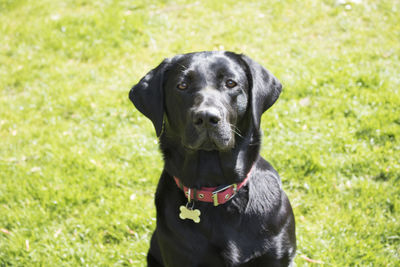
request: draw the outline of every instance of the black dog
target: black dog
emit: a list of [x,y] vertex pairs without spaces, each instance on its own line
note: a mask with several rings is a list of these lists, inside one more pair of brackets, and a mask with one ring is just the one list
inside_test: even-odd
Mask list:
[[272,166],[259,155],[261,140],[260,122],[261,116],[279,97],[282,86],[276,78],[260,65],[248,57],[230,52],[201,52],[180,55],[164,60],[159,66],[152,70],[131,89],[129,96],[136,108],[153,122],[160,144],[165,163],[155,197],[157,212],[157,226],[152,238],[147,260],[149,266],[171,266],[176,267],[199,266],[287,266],[292,264],[296,248],[295,226],[294,217],[290,203],[282,188],[279,176]]

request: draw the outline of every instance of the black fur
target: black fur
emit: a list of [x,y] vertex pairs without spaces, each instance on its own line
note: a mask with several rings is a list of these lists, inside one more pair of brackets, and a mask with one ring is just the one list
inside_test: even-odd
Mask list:
[[[157,226],[152,238],[148,256],[148,266],[290,266],[294,257],[296,245],[294,216],[288,199],[282,188],[279,176],[272,166],[259,155],[261,141],[260,122],[262,113],[272,106],[279,96],[282,87],[279,81],[263,67],[246,56],[228,52],[201,52],[181,55],[165,60],[156,68],[151,71],[136,85],[131,89],[129,96],[136,107],[153,122],[156,132],[160,139],[160,147],[164,157],[165,164],[158,186],[155,198],[157,213]],[[211,203],[195,201],[195,208],[201,211],[201,221],[197,224],[190,220],[180,220],[179,215],[179,207],[186,204],[187,200],[181,190],[175,184],[173,176],[179,177],[185,186],[193,188],[210,187],[238,183],[246,177],[252,168],[248,183],[228,202],[216,207]]]

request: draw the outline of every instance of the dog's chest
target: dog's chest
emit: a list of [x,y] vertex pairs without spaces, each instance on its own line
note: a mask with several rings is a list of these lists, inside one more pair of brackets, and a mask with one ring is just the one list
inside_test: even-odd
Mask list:
[[230,202],[223,206],[217,207],[202,205],[196,206],[201,212],[199,223],[186,219],[179,218],[179,207],[174,205],[170,207],[165,211],[174,216],[167,216],[159,223],[164,224],[165,228],[172,230],[174,234],[169,236],[168,238],[172,237],[176,239],[173,243],[180,244],[181,248],[178,250],[187,251],[191,251],[194,253],[208,255],[210,250],[214,251],[218,257],[223,258],[225,262],[235,263],[242,262],[265,250],[266,244],[269,243],[267,234],[264,230],[264,226],[256,219],[251,215],[239,212],[237,207],[234,207]]

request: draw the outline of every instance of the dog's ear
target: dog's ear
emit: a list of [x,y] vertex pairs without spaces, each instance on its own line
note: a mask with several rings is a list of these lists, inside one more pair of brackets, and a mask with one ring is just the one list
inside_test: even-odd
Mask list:
[[267,70],[259,64],[250,58],[244,55],[240,55],[245,63],[247,70],[247,75],[249,80],[250,92],[251,106],[253,119],[255,127],[258,129],[260,126],[261,117],[264,112],[273,105],[278,98],[281,92],[282,88],[280,81]]
[[151,120],[155,128],[157,136],[161,134],[163,125],[164,105],[164,96],[163,89],[164,75],[167,67],[170,61],[169,59],[165,59],[161,64],[149,72],[131,89],[129,93],[129,97],[132,102],[137,109],[148,118]]

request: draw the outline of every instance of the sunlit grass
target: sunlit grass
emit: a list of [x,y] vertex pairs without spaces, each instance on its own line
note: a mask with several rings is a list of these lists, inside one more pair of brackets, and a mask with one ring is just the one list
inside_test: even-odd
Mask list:
[[204,50],[231,50],[247,54],[265,66],[284,83],[284,91],[277,103],[264,115],[262,125],[264,136],[261,154],[272,163],[281,175],[285,189],[291,200],[297,220],[298,254],[296,261],[298,266],[314,265],[314,261],[330,266],[398,266],[400,262],[400,185],[400,45],[400,1],[174,1],[0,1],[0,266],[124,265],[143,266],[151,233],[155,226],[153,196],[162,165],[152,124],[132,106],[128,99],[128,91],[135,82],[164,58],[179,53]]

